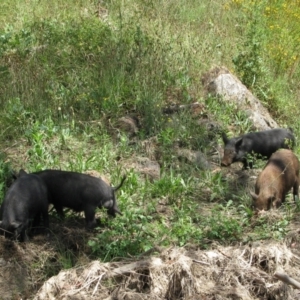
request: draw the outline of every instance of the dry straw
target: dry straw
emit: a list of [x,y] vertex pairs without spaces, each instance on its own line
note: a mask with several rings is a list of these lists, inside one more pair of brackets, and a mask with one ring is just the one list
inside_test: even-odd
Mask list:
[[108,300],[119,299],[146,299],[150,300],[167,299],[240,299],[297,299],[300,293],[273,276],[275,272],[282,271],[295,279],[300,279],[300,272],[299,268],[300,258],[290,248],[286,243],[265,243],[257,242],[249,246],[223,247],[215,246],[213,250],[202,251],[198,250],[189,250],[182,248],[173,248],[162,250],[154,249],[158,255],[150,257],[143,256],[139,261],[127,261],[108,263],[102,263],[96,260],[86,266],[63,271],[48,280],[41,288],[34,299],[104,299]]

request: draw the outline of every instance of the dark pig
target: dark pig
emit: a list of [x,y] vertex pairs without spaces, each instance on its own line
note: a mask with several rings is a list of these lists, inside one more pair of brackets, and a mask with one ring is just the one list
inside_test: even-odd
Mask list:
[[1,213],[2,221],[0,221],[0,226],[4,231],[6,235],[12,235],[22,241],[27,241],[27,235],[26,231],[29,226],[30,221],[33,220],[33,225],[39,225],[40,217],[42,216],[45,228],[49,229],[48,208],[48,197],[47,188],[44,182],[39,176],[32,174],[27,174],[25,171],[21,170],[19,176],[7,191],[1,207]]
[[299,161],[296,155],[290,150],[284,149],[280,149],[271,156],[265,167],[257,179],[255,186],[255,193],[250,192],[253,199],[254,208],[257,210],[268,210],[272,207],[278,207],[285,201],[285,197],[289,190],[293,187],[293,197],[295,202],[298,196],[299,186]]
[[98,178],[85,174],[75,172],[58,170],[46,170],[33,173],[37,175],[46,183],[50,196],[50,203],[52,203],[58,214],[62,217],[64,216],[63,212],[63,208],[66,207],[70,208],[77,212],[84,211],[87,228],[92,228],[96,226],[95,211],[97,207],[101,208],[102,207],[106,208],[109,215],[115,217],[117,213],[122,215],[117,205],[115,195],[115,191],[121,187],[126,177],[123,178],[120,184],[116,187],[112,187],[106,183],[100,178]]
[[293,148],[295,142],[295,138],[292,131],[289,129],[273,129],[257,132],[253,132],[245,134],[239,137],[228,139],[225,133],[222,134],[223,141],[225,146],[224,151],[224,155],[221,162],[221,166],[229,166],[235,162],[242,162],[245,170],[248,166],[251,168],[253,167],[252,161],[248,163],[247,158],[248,155],[258,155],[265,159],[269,159],[272,154],[281,148],[289,149]]

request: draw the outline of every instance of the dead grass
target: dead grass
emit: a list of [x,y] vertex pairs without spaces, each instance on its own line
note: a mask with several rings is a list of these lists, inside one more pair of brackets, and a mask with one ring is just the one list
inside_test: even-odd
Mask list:
[[268,299],[298,299],[299,293],[275,279],[273,275],[275,271],[283,271],[295,279],[300,278],[299,264],[300,260],[298,251],[300,247],[291,249],[288,243],[259,242],[251,245],[231,247],[217,247],[209,251],[187,250],[183,248],[172,248],[161,251],[158,255],[141,259],[137,261],[124,261],[116,263],[102,263],[98,261],[94,261],[85,266],[61,272],[44,283],[34,299],[151,299]]
[[83,218],[74,217],[61,221],[52,216],[50,219],[51,225],[51,233],[49,237],[42,234],[31,237],[29,242],[25,243],[21,243],[7,239],[0,235],[0,266],[1,270],[0,281],[0,299],[28,299],[32,297],[40,287],[50,276],[55,275],[62,269],[70,268],[75,265],[87,264],[92,259],[92,254],[86,243],[94,233],[86,231]]

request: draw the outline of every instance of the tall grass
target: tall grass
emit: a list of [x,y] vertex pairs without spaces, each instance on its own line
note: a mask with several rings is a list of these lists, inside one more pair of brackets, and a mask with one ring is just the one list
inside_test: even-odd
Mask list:
[[236,70],[243,80],[245,84],[255,92],[269,107],[278,120],[284,123],[289,123],[298,129],[299,125],[298,119],[290,112],[298,109],[297,95],[299,90],[299,43],[300,39],[299,30],[300,7],[298,1],[255,1],[232,0],[226,4],[235,9],[248,24],[244,27],[245,33],[245,37],[234,60]]
[[[104,114],[114,118],[128,112],[135,112],[145,118],[147,134],[156,134],[161,122],[160,111],[161,105],[166,97],[166,91],[171,89],[194,90],[196,99],[201,96],[199,89],[199,79],[201,72],[208,68],[208,56],[213,57],[214,48],[219,50],[225,41],[209,41],[204,37],[218,32],[217,25],[212,24],[203,5],[197,9],[201,15],[187,23],[186,18],[195,18],[196,2],[178,3],[172,5],[168,2],[159,3],[153,2],[146,4],[142,1],[124,3],[120,0],[106,5],[110,14],[109,21],[102,22],[96,15],[97,5],[87,1],[82,1],[70,9],[68,2],[52,5],[49,14],[47,2],[32,2],[16,5],[16,11],[12,10],[13,6],[7,6],[2,15],[13,13],[13,20],[17,17],[18,23],[7,23],[1,34],[0,44],[1,62],[2,67],[0,89],[2,105],[13,99],[19,99],[26,110],[34,110],[40,118],[49,114],[55,119],[75,113],[80,119],[95,119]],[[222,6],[209,4],[206,8],[211,15],[214,11],[222,11]],[[193,23],[201,25],[201,33],[193,32]],[[221,62],[220,55],[216,55],[214,63]]]

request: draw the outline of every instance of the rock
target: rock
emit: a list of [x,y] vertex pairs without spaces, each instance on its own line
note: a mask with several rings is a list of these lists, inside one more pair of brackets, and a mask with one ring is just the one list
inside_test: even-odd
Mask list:
[[278,124],[273,120],[268,111],[261,103],[246,87],[240,80],[229,72],[226,68],[222,67],[217,67],[202,76],[202,82],[207,92],[213,95],[222,97],[221,98],[225,101],[237,104],[238,108],[244,110],[249,116],[253,123],[254,128],[258,130],[265,130],[278,127]]
[[7,263],[7,261],[2,258],[0,258],[0,267],[2,267],[6,265]]
[[155,161],[148,159],[150,158],[144,157],[135,157],[121,163],[124,167],[133,169],[137,172],[144,175],[147,178],[151,181],[160,179],[160,165]]
[[195,151],[188,149],[177,148],[176,151],[179,158],[183,158],[187,160],[190,163],[200,168],[200,169],[207,170],[211,169],[211,166],[207,159],[207,158],[203,153],[199,151]]
[[124,116],[126,117],[119,118],[117,124],[118,129],[128,134],[129,137],[131,137],[135,136],[138,132],[139,122],[137,117],[131,116]]

